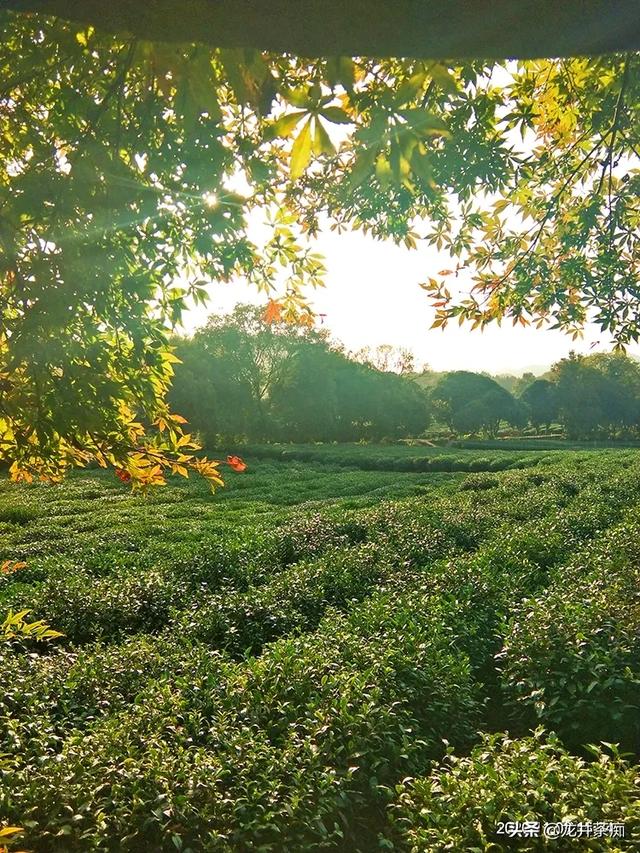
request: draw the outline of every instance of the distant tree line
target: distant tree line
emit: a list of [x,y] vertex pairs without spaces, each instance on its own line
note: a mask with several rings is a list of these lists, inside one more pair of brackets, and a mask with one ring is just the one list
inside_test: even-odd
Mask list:
[[[549,431],[554,424],[560,427],[567,438],[574,440],[629,438],[640,434],[640,363],[621,353],[598,353],[583,357],[572,352],[568,357],[557,362],[544,377],[537,378],[528,373],[518,382],[512,377],[495,377],[464,371],[417,377],[417,381],[429,390],[434,417],[456,434],[485,435],[494,438],[505,424],[518,432],[529,426],[537,430]],[[508,390],[509,385],[518,390],[516,394]]]
[[227,316],[212,319],[192,337],[174,341],[179,359],[170,399],[173,409],[185,415],[208,445],[227,440],[314,442],[394,439],[437,433],[494,437],[506,429],[511,432],[561,430],[570,440],[630,437],[640,434],[640,363],[620,353],[581,355],[573,354],[555,364],[545,376],[493,376],[467,371],[436,373],[428,370],[415,374],[411,352],[386,346],[349,353],[331,340],[326,332],[264,320],[264,309],[243,305]]
[[279,322],[265,322],[263,309],[245,305],[237,307],[231,315],[212,319],[191,338],[175,340],[176,354],[182,363],[177,365],[170,401],[175,411],[182,413],[208,445],[223,439],[261,441],[339,441],[376,440],[422,434],[430,423],[430,404],[428,394],[409,377],[385,371],[351,358],[324,333]]

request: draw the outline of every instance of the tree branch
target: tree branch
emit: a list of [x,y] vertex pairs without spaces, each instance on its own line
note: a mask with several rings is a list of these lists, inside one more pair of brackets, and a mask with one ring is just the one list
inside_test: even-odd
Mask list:
[[601,137],[591,148],[571,171],[560,187],[554,194],[550,201],[545,214],[538,225],[535,235],[527,248],[508,269],[508,271],[498,280],[497,285],[503,284],[522,264],[534,251],[543,233],[546,224],[555,212],[562,196],[581,169],[601,146],[603,141]]
[[625,60],[622,79],[619,93],[614,110],[614,113],[610,130],[609,129],[610,139],[607,155],[604,161],[600,178],[596,192],[600,194],[607,170],[611,171],[616,140],[620,125],[620,121],[623,102],[630,76],[630,58],[628,55]]

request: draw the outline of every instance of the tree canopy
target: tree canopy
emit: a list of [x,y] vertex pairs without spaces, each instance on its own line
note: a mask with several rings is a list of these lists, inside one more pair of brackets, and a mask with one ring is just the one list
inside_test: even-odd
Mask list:
[[466,371],[454,371],[443,375],[432,390],[431,399],[435,402],[441,419],[456,433],[475,433],[483,431],[494,437],[497,433],[501,422],[506,421],[515,426],[522,425],[526,420],[517,403],[510,393],[489,376]]
[[[93,460],[117,466],[135,482],[162,482],[164,471],[198,466],[216,482],[217,468],[190,455],[191,443],[164,402],[174,362],[167,335],[191,300],[205,301],[207,281],[243,276],[271,295],[269,317],[310,321],[305,288],[322,282],[323,266],[310,241],[322,227],[354,228],[413,247],[427,243],[452,253],[451,271],[426,270],[423,285],[437,309],[436,327],[456,318],[475,327],[506,318],[518,323],[550,324],[574,334],[591,317],[621,345],[640,337],[638,168],[640,93],[637,54],[510,62],[324,55],[314,58],[255,49],[150,40],[128,28],[114,33],[59,18],[3,10],[0,65],[0,454],[12,463],[13,477],[58,476],[68,465]],[[250,239],[250,223],[258,212],[270,220],[265,240]],[[62,11],[61,5],[14,3],[21,10]],[[468,281],[473,290],[458,292],[457,281]]]
[[635,434],[640,420],[640,363],[618,354],[597,353],[586,357],[573,354],[553,366],[549,377],[555,382],[560,417],[569,438],[594,438]]
[[201,434],[205,444],[210,447],[226,441],[351,441],[365,439],[397,438],[422,434],[430,421],[427,394],[412,380],[384,369],[354,361],[324,333],[283,323],[265,323],[263,309],[241,304],[229,315],[212,319],[192,337],[176,341],[176,354],[181,358],[168,399],[173,407],[183,413]]
[[534,379],[525,389],[520,396],[521,401],[527,406],[528,416],[534,426],[538,428],[544,425],[549,428],[552,423],[556,421],[559,415],[559,401],[556,385],[545,378]]

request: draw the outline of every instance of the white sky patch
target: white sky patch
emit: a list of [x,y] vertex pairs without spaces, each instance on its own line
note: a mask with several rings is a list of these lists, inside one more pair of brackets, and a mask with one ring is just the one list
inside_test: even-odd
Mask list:
[[[428,329],[435,318],[427,297],[417,284],[452,264],[449,255],[423,244],[416,250],[411,250],[355,232],[338,235],[329,231],[314,241],[314,247],[325,256],[327,266],[326,287],[309,293],[311,303],[326,328],[351,351],[364,347],[388,344],[410,348],[415,354],[417,364],[427,363],[434,370],[469,369],[479,371],[519,373],[529,369],[541,371],[573,350],[584,353],[610,349],[611,339],[594,326],[586,327],[584,339],[575,341],[562,332],[512,326],[510,321],[472,332],[467,325],[450,324],[444,331]],[[245,282],[236,281],[228,284],[211,284],[211,300],[208,306],[189,311],[184,318],[185,331],[190,332],[205,322],[208,314],[226,314],[238,303],[264,304],[267,298]],[[629,347],[629,354],[640,355],[640,346]]]

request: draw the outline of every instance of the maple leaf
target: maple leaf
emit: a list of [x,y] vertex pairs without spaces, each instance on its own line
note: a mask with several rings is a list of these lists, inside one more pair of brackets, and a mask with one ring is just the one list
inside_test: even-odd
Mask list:
[[227,463],[231,468],[237,472],[244,472],[247,467],[246,463],[243,461],[241,457],[233,455],[229,455],[227,458]]
[[263,321],[266,323],[273,323],[281,321],[282,309],[282,305],[274,299],[268,301],[269,302],[263,315]]

